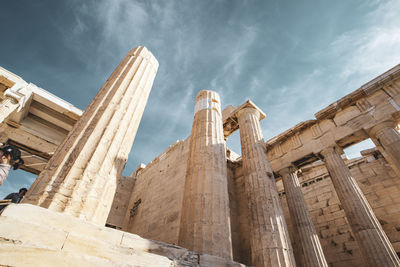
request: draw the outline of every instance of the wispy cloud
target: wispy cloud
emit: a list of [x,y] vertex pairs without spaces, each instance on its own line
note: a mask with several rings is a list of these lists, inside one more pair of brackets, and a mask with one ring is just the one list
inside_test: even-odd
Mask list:
[[210,83],[211,87],[215,90],[220,91],[222,95],[229,95],[235,87],[234,84],[236,84],[238,79],[240,79],[246,60],[245,56],[252,51],[249,50],[257,39],[257,35],[258,29],[253,26],[247,26],[240,29],[238,29],[238,33],[231,42],[226,43],[230,46],[224,48],[229,50],[229,57],[226,62],[223,66],[215,75],[212,79]]
[[369,13],[366,17],[367,27],[343,33],[337,39],[332,42],[333,53],[337,56],[337,60],[342,63],[342,69],[338,78],[348,80],[347,86],[353,87],[358,85],[355,83],[366,82],[365,78],[371,79],[376,75],[383,72],[392,67],[400,62],[400,28],[400,19],[398,11],[400,8],[400,2],[395,0],[388,1],[374,1],[377,5],[376,9]]
[[[197,92],[202,89],[216,90],[220,95],[223,107],[230,104],[239,105],[249,98],[267,113],[267,119],[261,123],[266,139],[274,136],[302,121],[313,118],[313,114],[396,64],[400,61],[400,18],[398,14],[400,4],[399,0],[338,1],[288,3],[276,1],[207,0],[197,1],[94,0],[80,1],[76,0],[43,5],[27,1],[29,12],[17,20],[6,16],[21,11],[12,4],[3,17],[7,38],[2,44],[6,47],[0,51],[1,62],[7,62],[17,74],[28,73],[30,82],[49,81],[43,88],[84,109],[110,74],[129,50],[138,45],[146,45],[159,61],[160,65],[126,170],[125,174],[132,172],[139,162],[149,162],[177,139],[184,139],[190,134],[193,116],[193,107]],[[238,134],[231,138],[237,141],[234,150],[239,151]],[[24,35],[15,30],[19,22]],[[24,29],[30,26],[35,38]]]
[[395,0],[388,1],[371,1],[367,3],[372,10],[360,18],[360,26],[330,37],[330,45],[325,49],[317,50],[310,56],[317,66],[309,74],[298,77],[289,84],[284,84],[275,91],[269,93],[280,100],[272,104],[270,120],[264,123],[264,131],[269,138],[293,126],[301,121],[314,118],[313,114],[346,94],[355,90],[362,85],[400,62],[400,18],[397,13],[400,8],[400,2]]

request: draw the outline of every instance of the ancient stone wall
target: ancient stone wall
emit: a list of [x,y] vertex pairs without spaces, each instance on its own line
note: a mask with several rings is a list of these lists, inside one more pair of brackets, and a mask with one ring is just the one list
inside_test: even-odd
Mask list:
[[[143,169],[138,171],[130,196],[127,201],[127,191],[132,181],[120,180],[112,209],[107,222],[112,227],[120,228],[120,215],[125,213],[125,220],[122,225],[122,230],[137,234],[143,237],[176,245],[178,239],[186,169],[186,165],[189,149],[189,139],[174,144],[151,162]],[[244,186],[244,178],[241,166],[241,162],[236,154],[228,150],[228,184],[234,262],[235,261],[250,265],[251,261],[250,241],[248,236],[249,230],[249,216],[247,199]],[[128,179],[133,179],[133,175]],[[126,208],[125,212],[121,211]]]
[[[303,168],[303,172],[299,176],[302,189],[309,211],[318,234],[328,263],[332,266],[361,266],[362,264],[360,251],[349,226],[346,217],[326,169],[322,163],[315,163],[310,166]],[[374,212],[397,253],[400,253],[400,180],[381,154],[375,150],[371,150],[369,153],[364,153],[364,157],[359,159],[348,161],[348,165],[354,178],[365,195]],[[291,237],[294,231],[287,207],[285,193],[283,189],[282,180],[277,182],[286,219]],[[293,242],[294,251],[298,253],[300,251]],[[296,259],[300,257],[300,255],[296,255]]]
[[122,229],[122,225],[127,211],[129,202],[132,192],[135,181],[135,177],[132,176],[128,177],[121,176],[123,177],[118,178],[117,188],[116,191],[111,209],[107,219],[106,225],[110,227],[118,229]]
[[234,261],[243,263],[247,265],[251,265],[251,248],[249,234],[250,228],[248,202],[245,190],[245,184],[241,161],[228,161],[228,185],[230,206],[231,228],[232,241],[233,257]]
[[175,143],[150,163],[142,170],[138,171],[135,184],[132,192],[128,208],[123,226],[123,230],[140,235],[145,238],[161,241],[172,244],[177,244],[179,235],[179,229],[181,213],[187,162],[189,149],[189,139]]

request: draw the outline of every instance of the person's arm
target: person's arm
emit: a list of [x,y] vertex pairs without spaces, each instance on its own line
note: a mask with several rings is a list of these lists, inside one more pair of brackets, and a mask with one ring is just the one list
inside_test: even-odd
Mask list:
[[3,151],[0,151],[0,155],[1,159],[0,164],[0,186],[3,184],[7,177],[10,169],[11,167],[10,163],[11,157],[10,155],[4,155]]
[[9,171],[11,167],[10,165],[1,163],[0,166],[0,187],[6,179],[8,175]]

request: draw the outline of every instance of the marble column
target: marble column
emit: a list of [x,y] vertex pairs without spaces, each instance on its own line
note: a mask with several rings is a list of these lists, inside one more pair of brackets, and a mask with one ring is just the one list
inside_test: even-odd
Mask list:
[[336,147],[330,147],[325,149],[321,152],[324,161],[339,199],[342,205],[353,233],[358,243],[365,262],[369,266],[400,266],[400,262],[391,244],[362,192],[354,179],[345,163],[338,152]]
[[106,220],[111,207],[116,187],[117,176],[125,163],[127,154],[131,147],[151,89],[158,67],[158,62],[151,53],[144,47],[137,47],[129,52],[100,90],[64,141],[58,148],[55,153],[28,192],[23,202],[38,205],[55,211],[67,213],[100,224],[104,224]]
[[387,121],[378,124],[370,129],[368,132],[371,139],[375,144],[381,151],[385,158],[400,177],[400,136],[399,132],[395,128],[397,124],[393,121]]
[[232,252],[228,187],[227,181],[226,148],[223,131],[220,99],[218,94],[212,91],[202,90],[197,95],[196,100],[192,130],[190,138],[189,155],[187,165],[186,179],[179,235],[179,245],[195,252],[209,254],[232,260]]
[[328,266],[317,234],[312,221],[304,198],[296,171],[293,169],[288,167],[278,171],[281,176],[286,194],[286,198],[291,218],[296,236],[302,251],[301,262],[301,266],[313,267]]
[[248,101],[247,103],[238,108],[237,115],[240,131],[240,137],[242,150],[243,170],[245,178],[245,188],[249,201],[248,205],[250,212],[250,237],[252,256],[252,263],[255,267],[270,266],[296,266],[288,232],[276,186],[276,184],[270,164],[266,157],[265,145],[259,122],[260,118],[260,111]]

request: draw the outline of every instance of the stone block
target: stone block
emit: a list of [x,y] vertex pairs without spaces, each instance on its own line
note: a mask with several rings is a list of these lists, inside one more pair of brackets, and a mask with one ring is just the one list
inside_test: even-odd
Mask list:
[[324,201],[320,201],[318,202],[313,205],[312,204],[313,209],[319,209],[324,208],[328,206],[328,201],[326,200],[322,200]]
[[[0,230],[0,264],[8,266],[139,266],[169,266],[199,266],[199,255],[184,248],[160,242],[144,239],[139,236],[100,226],[60,213],[27,204],[10,205],[0,217],[0,222],[2,226]],[[217,267],[232,266],[243,266],[230,261],[215,257],[203,255],[204,266],[211,266],[207,263]],[[50,224],[44,223],[45,217],[49,218]],[[121,237],[118,243],[116,237]]]
[[329,206],[332,205],[336,204],[340,204],[340,202],[337,196],[335,194],[335,196],[331,198],[328,200],[328,204]]
[[115,262],[121,265],[132,263],[139,266],[170,266],[172,262],[168,258],[154,254],[148,253],[145,251],[132,248],[128,248],[117,246],[110,245],[107,240],[103,240],[91,238],[87,236],[83,236],[79,235],[69,234],[67,239],[62,250],[80,254],[88,255],[96,257],[105,259],[110,261]]
[[2,214],[2,216],[19,220],[23,213],[24,220],[36,225],[50,225],[54,228],[67,232],[71,232],[85,236],[95,236],[100,239],[106,240],[110,243],[116,245],[120,243],[122,238],[122,232],[101,226],[72,216],[67,214],[55,212],[38,206],[27,204],[21,204],[15,205],[9,205]]
[[[29,225],[28,226],[26,221],[21,221],[14,218],[10,218],[5,216],[0,216],[0,238],[3,240],[11,240],[20,244],[28,246],[33,246],[42,248],[55,249],[61,249],[65,241],[67,236],[67,232],[57,229],[46,224],[42,225],[34,224],[28,221]],[[22,230],[29,227],[29,231]],[[19,215],[23,217],[22,213]]]
[[124,233],[121,244],[121,247],[131,248],[153,253],[160,255],[165,256],[169,258],[176,259],[182,258],[183,256],[188,250],[177,246],[163,243],[142,238],[134,234]]
[[392,199],[390,195],[386,194],[385,195],[382,191],[378,191],[376,194],[379,196],[375,199],[372,199],[368,198],[368,202],[369,202],[372,208],[376,208],[384,206],[389,205],[392,203]]
[[385,207],[385,211],[389,214],[400,214],[400,206],[398,205],[388,205],[386,206]]
[[355,241],[347,241],[349,242],[345,242],[344,245],[346,250],[352,250],[359,249],[359,246],[357,242]]
[[102,258],[63,251],[54,250],[42,248],[10,245],[5,245],[0,243],[0,266],[33,266],[54,267],[52,266],[62,267],[79,266],[98,267],[102,266],[106,267],[111,266],[125,266],[122,264],[118,265],[108,260]]
[[239,263],[233,262],[228,261],[218,257],[206,254],[200,254],[199,261],[200,266],[203,267],[217,266],[222,267],[245,267],[245,265]]

